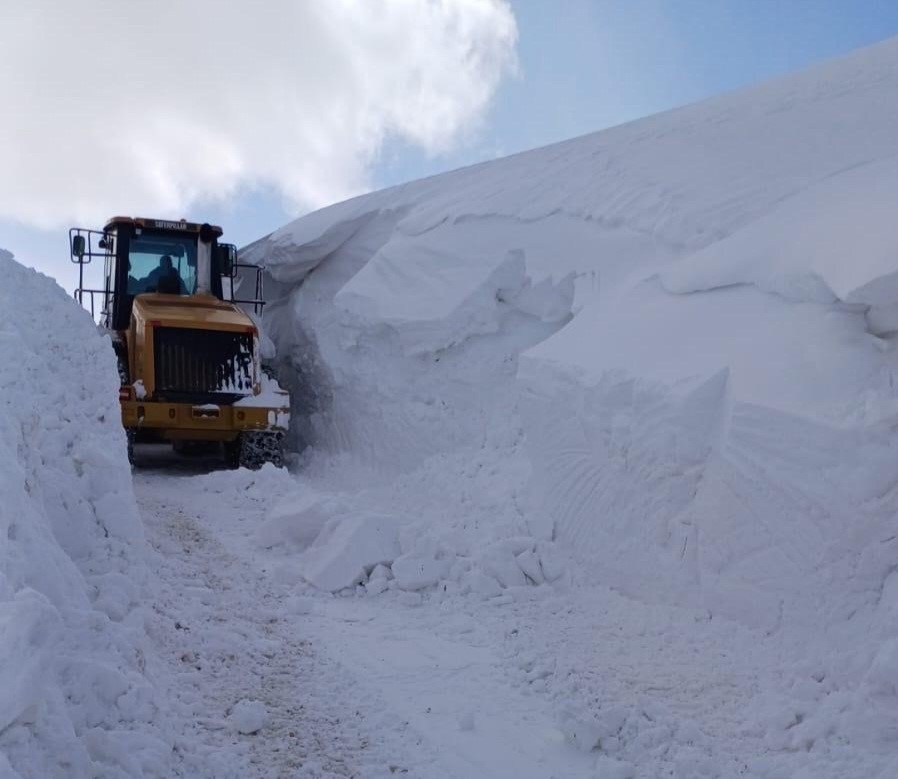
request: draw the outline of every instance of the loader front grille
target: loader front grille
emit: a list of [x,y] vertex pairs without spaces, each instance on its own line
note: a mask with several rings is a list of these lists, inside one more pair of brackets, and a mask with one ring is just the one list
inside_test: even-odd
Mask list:
[[188,328],[156,327],[154,331],[155,383],[157,393],[166,399],[174,401],[193,402],[213,401],[230,402],[253,392],[253,334]]

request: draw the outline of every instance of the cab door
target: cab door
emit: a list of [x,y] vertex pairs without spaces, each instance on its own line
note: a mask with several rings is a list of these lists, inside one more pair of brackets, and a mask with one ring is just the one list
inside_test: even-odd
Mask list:
[[108,278],[108,283],[112,293],[111,318],[109,325],[113,330],[120,331],[127,330],[130,324],[131,311],[133,302],[133,295],[129,295],[128,290],[129,256],[130,237],[133,229],[132,225],[119,224],[116,228],[116,237],[113,255],[114,259]]
[[115,277],[115,272],[117,264],[116,257],[116,239],[117,227],[105,232],[106,254],[104,262],[103,305],[101,323],[105,328],[111,328],[114,315]]

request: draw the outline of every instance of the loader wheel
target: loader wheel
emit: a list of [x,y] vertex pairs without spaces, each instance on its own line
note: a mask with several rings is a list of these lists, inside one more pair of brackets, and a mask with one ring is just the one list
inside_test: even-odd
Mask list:
[[272,431],[250,431],[241,433],[234,441],[224,443],[225,457],[228,467],[235,468],[242,467],[253,470],[259,469],[266,463],[271,463],[277,467],[283,467],[283,433]]
[[229,468],[235,469],[240,467],[241,436],[239,436],[233,441],[226,441],[223,443],[225,464]]
[[172,442],[172,449],[177,454],[188,457],[194,457],[212,454],[217,451],[217,442],[211,441],[198,441],[176,440]]

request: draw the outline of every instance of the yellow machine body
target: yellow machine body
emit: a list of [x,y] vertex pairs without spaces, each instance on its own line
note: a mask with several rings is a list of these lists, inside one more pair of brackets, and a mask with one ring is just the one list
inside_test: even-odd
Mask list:
[[[130,441],[225,442],[225,456],[235,464],[256,467],[265,462],[281,462],[281,442],[289,422],[289,395],[261,369],[261,344],[256,324],[244,307],[262,313],[262,268],[238,263],[236,247],[218,242],[223,230],[214,225],[156,219],[113,217],[101,231],[78,228],[70,229],[71,257],[79,266],[79,284],[75,297],[90,310],[111,333],[122,380],[120,395],[122,420]],[[84,285],[84,268],[94,260],[103,260],[103,288],[91,289]],[[247,279],[240,273],[256,274],[255,295],[249,299],[237,300],[233,294]]]
[[[122,419],[124,427],[142,431],[155,431],[158,437],[167,440],[190,440],[223,441],[234,440],[240,431],[285,430],[289,419],[289,395],[278,388],[259,399],[262,376],[258,362],[258,333],[252,319],[235,304],[220,300],[209,294],[178,296],[154,293],[136,296],[132,306],[131,326],[123,335],[126,341],[131,385],[122,389]],[[154,332],[155,328],[171,328],[251,334],[253,341],[253,394],[229,404],[174,402],[156,399]]]

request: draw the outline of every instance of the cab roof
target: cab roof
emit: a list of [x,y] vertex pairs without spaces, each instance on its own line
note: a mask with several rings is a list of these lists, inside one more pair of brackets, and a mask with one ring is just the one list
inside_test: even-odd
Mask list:
[[[183,219],[179,220],[167,220],[137,217],[115,216],[107,221],[104,229],[108,230],[116,226],[125,224],[132,225],[147,229],[154,229],[181,232],[199,233],[204,224],[189,222]],[[221,226],[209,225],[215,237],[221,236],[223,232]]]

